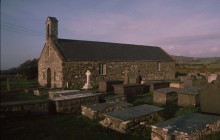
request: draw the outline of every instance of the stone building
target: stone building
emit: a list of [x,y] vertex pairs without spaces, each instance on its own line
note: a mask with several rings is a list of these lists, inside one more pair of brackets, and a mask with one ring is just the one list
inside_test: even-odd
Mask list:
[[60,39],[58,37],[58,20],[54,17],[48,17],[46,21],[46,41],[38,62],[38,81],[41,86],[47,86],[53,88],[81,88],[84,84],[86,80],[85,71],[90,70],[92,74],[91,77],[91,82],[92,86],[97,86],[99,81],[104,80],[124,80],[126,71],[128,71],[130,75],[138,75],[143,80],[155,80],[174,79],[174,72],[175,62],[165,51],[158,47],[126,44],[112,43],[89,41],[76,40]]

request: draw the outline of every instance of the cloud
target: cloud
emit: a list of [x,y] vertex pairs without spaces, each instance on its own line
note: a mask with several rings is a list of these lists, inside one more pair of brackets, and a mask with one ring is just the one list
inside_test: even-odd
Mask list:
[[212,47],[210,50],[210,52],[220,52],[220,47]]

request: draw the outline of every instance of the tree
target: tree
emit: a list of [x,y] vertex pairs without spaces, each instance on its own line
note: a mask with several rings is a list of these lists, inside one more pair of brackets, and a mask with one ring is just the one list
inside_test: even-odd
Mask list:
[[34,60],[28,60],[21,64],[18,68],[18,73],[21,74],[27,78],[25,79],[36,79],[38,74],[38,60],[36,59],[32,59]]

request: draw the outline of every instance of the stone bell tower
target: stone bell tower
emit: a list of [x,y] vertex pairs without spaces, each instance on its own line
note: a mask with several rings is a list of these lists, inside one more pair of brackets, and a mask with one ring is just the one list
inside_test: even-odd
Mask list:
[[47,17],[46,24],[46,40],[51,40],[59,38],[58,37],[58,20],[54,17]]

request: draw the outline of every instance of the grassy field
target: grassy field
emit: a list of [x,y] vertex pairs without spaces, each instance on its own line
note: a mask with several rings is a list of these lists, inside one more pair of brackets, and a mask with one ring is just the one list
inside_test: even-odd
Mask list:
[[41,99],[45,99],[44,97],[40,97],[34,96],[35,95],[29,93],[25,93],[25,89],[38,86],[38,84],[36,80],[26,81],[28,80],[17,80],[13,81],[10,81],[10,91],[7,91],[6,81],[1,81],[1,102],[8,102],[17,101],[30,100]]
[[[19,80],[9,81],[10,89],[10,91],[14,92],[19,91],[23,91],[27,88],[34,87],[38,86],[38,84],[36,80],[25,80],[21,79]],[[1,86],[0,84],[1,88],[1,92],[7,92],[7,82],[5,80],[0,82]]]

